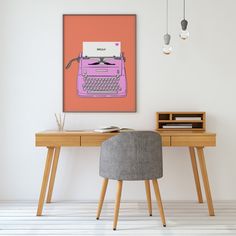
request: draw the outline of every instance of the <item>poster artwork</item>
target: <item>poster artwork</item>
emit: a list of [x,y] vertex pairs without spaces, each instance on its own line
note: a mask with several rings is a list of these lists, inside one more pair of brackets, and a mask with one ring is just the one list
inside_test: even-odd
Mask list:
[[80,15],[74,14],[65,14],[63,17],[63,112],[136,112],[136,15],[132,14],[93,14],[84,14]]

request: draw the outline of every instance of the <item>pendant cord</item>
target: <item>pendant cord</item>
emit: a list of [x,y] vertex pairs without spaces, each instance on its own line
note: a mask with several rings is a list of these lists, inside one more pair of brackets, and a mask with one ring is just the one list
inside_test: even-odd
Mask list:
[[185,20],[185,0],[183,0],[183,17]]
[[166,0],[166,32],[168,35],[168,0]]

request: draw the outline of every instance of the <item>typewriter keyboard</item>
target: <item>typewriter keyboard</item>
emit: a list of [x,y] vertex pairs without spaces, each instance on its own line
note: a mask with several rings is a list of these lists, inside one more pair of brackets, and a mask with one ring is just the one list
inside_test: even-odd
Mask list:
[[85,83],[82,86],[84,90],[88,93],[98,94],[99,93],[118,93],[121,89],[119,85],[119,77],[99,77],[101,78],[95,77],[84,77],[84,79]]

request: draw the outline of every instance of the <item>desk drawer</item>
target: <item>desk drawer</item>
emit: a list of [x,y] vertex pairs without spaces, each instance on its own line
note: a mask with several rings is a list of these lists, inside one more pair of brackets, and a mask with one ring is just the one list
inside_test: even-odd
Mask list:
[[[113,136],[115,136],[110,134],[106,135],[102,134],[104,135],[95,135],[81,136],[81,146],[99,146],[103,143],[102,142],[108,139]],[[162,139],[162,145],[165,146],[170,146],[170,136],[163,136]]]
[[171,146],[215,146],[216,144],[216,139],[214,135],[202,135],[204,136],[198,135],[200,136],[172,136],[171,139]]
[[87,135],[89,136],[84,135],[86,136],[81,136],[81,146],[99,146],[103,143],[102,142],[112,137],[114,135]]
[[170,136],[162,136],[162,146],[172,146],[169,144],[171,144],[170,140]]
[[81,140],[80,136],[71,136],[67,137],[67,135],[36,135],[36,146],[53,146],[51,147],[60,146],[80,146],[80,140]]

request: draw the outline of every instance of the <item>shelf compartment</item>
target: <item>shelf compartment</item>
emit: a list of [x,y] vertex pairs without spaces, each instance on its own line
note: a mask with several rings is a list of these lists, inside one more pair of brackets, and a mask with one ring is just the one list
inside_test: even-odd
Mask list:
[[159,114],[159,119],[162,120],[170,120],[170,114]]

